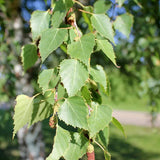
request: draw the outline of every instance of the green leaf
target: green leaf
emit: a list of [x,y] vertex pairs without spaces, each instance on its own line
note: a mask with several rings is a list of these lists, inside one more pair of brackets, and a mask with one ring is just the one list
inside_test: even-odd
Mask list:
[[91,95],[92,99],[92,101],[97,102],[100,104],[102,104],[102,98],[97,87],[96,91],[94,88],[90,88]]
[[72,0],[60,0],[55,2],[55,7],[53,11],[54,14],[52,16],[52,24],[53,28],[58,28],[63,21],[69,8],[73,6],[73,4]]
[[65,29],[55,29],[51,28],[49,29],[42,33],[42,34],[39,46],[40,51],[42,60],[43,63],[44,61],[49,55],[50,54],[60,46],[64,40],[67,33],[67,30]]
[[84,101],[83,98],[76,96],[72,97],[70,97],[67,99],[65,101],[61,106],[58,113],[60,119],[64,121],[65,123],[74,126],[72,127],[77,127],[85,129],[88,129],[87,120],[88,110],[87,106],[86,106]]
[[73,42],[69,45],[68,46],[68,54],[70,54],[72,58],[74,58],[78,59],[83,62],[88,66],[89,64],[89,60],[90,56],[93,51],[93,48],[95,43],[94,39],[94,35],[92,34],[86,34],[86,35],[81,37],[79,41],[75,42]]
[[101,35],[102,36],[108,39],[112,42],[114,42],[114,33],[112,27],[112,25],[109,18],[104,14],[93,14],[92,18],[91,16],[91,21],[93,26]]
[[126,13],[124,14],[123,14],[117,17],[114,23],[115,30],[116,29],[120,31],[120,32],[124,34],[128,39],[131,31],[131,29],[133,25],[133,16],[130,14]]
[[82,134],[77,133],[73,133],[71,137],[72,137],[72,139],[70,143],[69,147],[66,152],[65,151],[64,158],[67,160],[78,160],[86,153],[88,145],[89,145],[89,142],[87,138]]
[[106,127],[98,133],[97,138],[99,143],[107,150],[109,141],[109,127],[108,126]]
[[70,29],[69,31],[69,35],[71,43],[73,43],[74,42],[76,37],[77,37],[77,35],[74,29]]
[[105,13],[106,13],[106,11],[110,9],[111,5],[112,4],[106,4],[106,1],[104,0],[99,0],[95,2],[94,5],[94,13],[98,14]]
[[45,102],[46,101],[40,101],[42,100],[37,98],[35,99],[34,100],[34,104],[32,116],[31,120],[29,125],[33,125],[35,123],[39,121],[41,121],[48,118],[53,112],[52,104],[51,106],[50,104]]
[[55,6],[54,11],[61,11],[61,12],[66,10],[67,9],[68,9],[73,6],[73,1],[71,0],[60,0],[55,2]]
[[58,99],[65,97],[66,92],[64,87],[60,84],[58,86]]
[[111,154],[107,151],[108,152],[104,151],[104,154],[105,160],[111,160]]
[[107,77],[107,88],[106,93],[109,97],[111,89],[111,88],[109,79]]
[[[73,1],[71,0],[65,0],[65,7],[68,9],[69,8],[73,6]],[[64,0],[63,0],[63,1],[64,1]]]
[[123,4],[125,0],[116,0],[116,2],[119,4],[120,8]]
[[99,82],[97,83],[101,84],[104,88],[105,91],[107,87],[106,82],[107,81],[106,78],[106,74],[102,66],[98,65],[97,64],[94,68],[92,67],[91,66],[90,73],[94,81]]
[[67,12],[63,12],[57,11],[53,14],[52,19],[52,24],[53,28],[58,28],[63,21],[64,17],[65,19],[66,13]]
[[14,121],[14,126],[13,139],[17,131],[25,125],[28,124],[28,127],[37,122],[47,118],[53,113],[52,105],[49,104],[44,101],[40,101],[42,100],[39,98],[29,97],[25,95],[19,95],[16,99],[17,104],[16,104],[15,108]]
[[44,100],[50,104],[53,105],[55,104],[55,90],[51,90],[53,91],[46,91],[44,94]]
[[[87,24],[88,25],[88,29],[92,32],[93,32],[93,29],[90,18],[91,16],[91,15],[84,12],[82,12],[82,17],[83,15],[84,20]],[[93,7],[91,6],[85,6],[83,9],[88,12],[92,12],[91,13],[93,12]]]
[[42,89],[43,93],[45,93],[47,89],[51,89],[55,88],[55,87],[57,84],[60,78],[58,75],[58,72],[56,68],[55,69],[51,69],[43,70],[40,74],[38,80],[39,85]]
[[53,149],[51,153],[47,158],[46,160],[59,160],[61,156],[62,157],[63,156],[67,149],[68,149],[71,138],[70,133],[64,129],[59,126],[58,126],[56,131],[56,135],[54,141]]
[[97,40],[97,43],[99,47],[110,60],[114,63],[116,67],[118,67],[116,63],[116,59],[115,61],[116,57],[112,46],[107,40]]
[[34,11],[32,15],[31,16],[30,24],[31,23],[32,36],[33,40],[37,40],[41,35],[43,31],[49,28],[50,16],[48,12],[49,11]]
[[63,83],[65,88],[66,88],[67,92],[70,95],[68,96],[72,96],[76,94],[81,88],[85,83],[85,81],[86,81],[88,77],[88,73],[86,67],[81,63],[77,60],[73,59],[67,59],[69,60],[65,60],[61,62],[60,67],[60,73],[61,79]]
[[14,124],[13,139],[15,135],[18,130],[28,123],[30,123],[32,114],[33,112],[33,102],[34,98],[33,97],[29,97],[25,95],[19,95],[18,97],[17,95],[16,101],[15,112],[13,119],[14,119]]
[[112,123],[119,129],[121,130],[125,138],[126,138],[125,130],[124,129],[120,122],[114,117],[112,119]]
[[25,71],[29,68],[33,66],[37,60],[38,59],[37,52],[37,47],[33,44],[28,44],[24,46],[23,45],[21,55],[23,67]]
[[90,135],[90,137],[92,137],[96,135],[96,133],[97,133],[101,130],[103,130],[107,125],[108,127],[108,125],[112,119],[112,109],[109,107],[105,105],[100,105],[96,104],[92,107],[92,111],[90,116],[88,120]]
[[91,101],[92,97],[91,98],[91,93],[88,88],[87,86],[83,86],[81,90],[81,94],[85,100],[86,100],[87,104],[91,105]]

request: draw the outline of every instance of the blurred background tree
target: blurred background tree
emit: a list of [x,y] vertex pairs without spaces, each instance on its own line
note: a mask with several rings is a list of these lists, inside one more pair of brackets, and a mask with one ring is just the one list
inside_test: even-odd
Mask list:
[[[150,111],[152,115],[152,123],[153,123],[159,108],[160,102],[159,100],[160,96],[160,44],[159,46],[160,40],[160,1],[156,0],[146,1],[148,0],[142,0],[138,6],[134,5],[134,1],[127,1],[123,9],[128,10],[134,15],[134,25],[129,40],[125,39],[123,36],[118,34],[118,46],[114,49],[116,49],[117,57],[118,62],[121,67],[118,74],[123,78],[125,83],[126,87],[125,93],[128,94],[127,88],[131,88],[130,93],[131,97],[135,92],[140,98],[147,96],[148,106],[150,107]],[[118,10],[116,14],[121,14]],[[113,93],[115,90],[113,88]]]
[[[151,113],[154,120],[158,111],[158,107],[160,103],[160,71],[160,10],[160,0],[149,0],[151,1],[143,0],[140,1],[136,0],[132,1],[126,0],[122,6],[118,5],[119,1],[111,0],[80,0],[84,5],[87,4],[94,5],[97,9],[98,14],[103,8],[114,22],[117,16],[123,14],[127,11],[134,15],[134,25],[129,39],[117,30],[116,31],[115,39],[116,43],[115,52],[117,57],[118,65],[122,67],[119,70],[112,65],[108,59],[107,65],[105,56],[99,51],[92,56],[92,59],[105,67],[106,71],[110,75],[109,79],[112,90],[109,97],[105,97],[105,100],[110,104],[114,106],[121,106],[120,109],[125,109],[131,106],[134,108],[143,108],[145,104],[148,104]],[[0,130],[3,130],[7,126],[3,125],[10,119],[14,104],[15,97],[19,94],[26,94],[30,96],[35,93],[39,89],[36,83],[40,61],[39,59],[36,64],[24,74],[21,65],[21,61],[20,54],[22,45],[31,42],[29,25],[30,15],[34,10],[47,10],[49,7],[51,2],[49,0],[45,2],[42,0],[0,0],[0,121]],[[38,157],[43,159],[44,155],[44,144],[42,141],[41,124],[39,123],[32,127],[29,131],[24,127],[18,134],[18,140],[20,147],[20,154],[22,159],[27,159]],[[45,64],[41,66],[41,69],[49,68],[57,65],[66,55],[64,53],[66,48],[58,48],[55,53],[50,55],[45,62]],[[77,23],[83,32],[87,32],[92,28],[89,24],[87,15],[83,12],[82,15],[77,14]],[[11,133],[6,138],[6,142],[9,136],[12,137],[12,125],[7,132]],[[144,103],[138,103],[139,101],[138,97],[143,98]],[[37,143],[37,135],[39,137]],[[118,107],[113,108],[119,109]],[[61,55],[59,60],[59,55]]]

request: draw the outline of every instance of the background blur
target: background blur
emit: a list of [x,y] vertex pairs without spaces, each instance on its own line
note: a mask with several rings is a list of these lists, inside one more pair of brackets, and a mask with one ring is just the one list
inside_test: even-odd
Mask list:
[[[133,119],[133,123],[124,125],[126,132],[127,138],[125,139],[121,132],[113,126],[111,126],[110,133],[110,140],[109,151],[111,152],[113,160],[160,160],[160,129],[154,126],[160,123],[155,119],[159,116],[160,96],[160,0],[133,0],[135,1],[126,0],[123,6],[120,8],[114,0],[97,0],[101,1],[109,16],[114,20],[119,15],[123,14],[127,11],[134,15],[134,24],[129,38],[125,37],[122,33],[116,31],[115,40],[116,44],[115,51],[117,58],[117,64],[122,67],[118,70],[102,53],[97,52],[92,55],[92,63],[97,63],[104,66],[110,82],[110,95],[107,97],[103,97],[108,105],[112,106],[114,111],[117,112],[120,110],[126,114],[130,113],[134,113],[134,117],[128,117],[124,114],[123,118]],[[21,64],[20,54],[22,45],[32,42],[31,33],[29,26],[30,15],[35,10],[47,10],[50,6],[51,1],[35,0],[0,0],[0,160],[6,160],[33,159],[37,160],[44,159],[51,151],[54,132],[48,125],[48,120],[34,125],[28,132],[25,127],[19,131],[16,138],[12,140],[13,123],[12,116],[15,97],[19,94],[26,94],[31,96],[39,89],[36,83],[38,74],[42,69],[49,68],[56,66],[61,60],[65,58],[65,53],[59,47],[55,52],[49,56],[42,66],[39,61],[24,74]],[[81,19],[77,12],[77,22],[80,29],[85,33],[88,27],[83,16]],[[139,122],[135,118],[139,113],[143,115],[150,115],[144,126],[139,126]],[[104,159],[103,154],[100,149],[96,146],[96,160],[100,160]],[[81,0],[81,2],[87,5],[94,5],[95,0]]]

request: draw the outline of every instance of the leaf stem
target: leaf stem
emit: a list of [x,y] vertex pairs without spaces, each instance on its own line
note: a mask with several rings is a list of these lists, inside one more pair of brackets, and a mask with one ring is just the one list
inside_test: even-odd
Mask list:
[[67,27],[65,28],[58,28],[61,29],[72,29],[74,27]]
[[102,145],[101,145],[96,141],[94,141],[104,152],[105,150]]
[[62,97],[61,99],[60,97],[57,101],[57,102],[66,98]]
[[38,93],[32,97],[33,99],[42,93]]
[[89,12],[81,9],[78,9],[79,11],[93,15],[94,13]]
[[78,2],[80,1],[72,0],[83,8],[85,8],[85,7],[82,3]]

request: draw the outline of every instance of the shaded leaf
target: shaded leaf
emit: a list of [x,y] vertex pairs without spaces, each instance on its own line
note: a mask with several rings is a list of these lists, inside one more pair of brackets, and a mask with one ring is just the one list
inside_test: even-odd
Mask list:
[[70,133],[64,129],[59,126],[57,126],[56,135],[54,139],[54,143],[52,152],[51,153],[46,159],[47,160],[59,160],[61,156],[62,157],[63,156],[69,146],[70,140],[71,140]]
[[34,11],[32,15],[31,16],[31,21],[30,19],[31,26],[32,36],[33,40],[37,40],[41,35],[43,31],[49,28],[50,16],[48,12],[49,11]]
[[66,13],[66,12],[57,11],[53,14],[52,19],[52,24],[53,28],[58,28],[63,21],[64,17],[65,19]]
[[66,92],[64,87],[60,84],[58,86],[58,99],[65,97]]
[[109,127],[108,126],[106,127],[98,133],[97,138],[99,143],[107,150],[109,141]]
[[52,16],[52,20],[51,20],[53,28],[58,28],[63,21],[69,8],[73,6],[73,1],[71,0],[58,0],[60,1],[56,1],[54,4],[55,6],[53,12],[54,14]]
[[100,104],[102,103],[102,98],[97,88],[96,91],[94,88],[90,88],[91,95],[92,99],[92,101],[97,102]]
[[91,16],[91,21],[93,26],[101,35],[102,36],[108,39],[112,42],[114,42],[114,33],[112,27],[112,25],[109,18],[104,14],[93,14],[92,18]]
[[110,9],[111,5],[111,2],[110,4],[106,4],[106,1],[104,0],[99,0],[95,2],[94,5],[94,13],[98,14],[105,13],[106,13],[106,11]]
[[99,82],[97,83],[101,84],[104,88],[105,91],[107,86],[106,83],[107,80],[106,79],[106,74],[102,66],[98,65],[97,64],[94,68],[92,67],[91,66],[90,73],[94,81]]
[[131,31],[131,29],[133,25],[133,16],[130,14],[126,13],[124,14],[123,14],[117,17],[114,23],[115,30],[116,29],[120,31],[120,32],[124,34],[128,39]]
[[96,133],[97,133],[101,130],[102,130],[111,122],[112,118],[112,109],[109,107],[105,105],[101,105],[95,104],[96,105],[92,106],[93,111],[92,111],[90,116],[88,120],[89,129],[90,133],[90,137],[92,137],[96,135]]
[[49,55],[50,54],[60,46],[64,40],[66,35],[67,35],[67,30],[65,29],[55,29],[51,28],[49,29],[42,33],[42,34],[39,46],[40,51],[42,60],[43,63],[44,61]]
[[44,94],[44,100],[48,102],[49,104],[54,105],[55,101],[55,90],[51,91],[46,91]]
[[77,60],[73,59],[68,59],[70,60],[63,60],[60,65],[60,73],[61,79],[63,83],[65,88],[66,88],[67,92],[70,95],[68,96],[72,96],[76,94],[81,88],[85,83],[85,81],[86,81],[88,77],[88,73],[86,67],[81,63]]
[[126,136],[125,131],[123,127],[119,121],[114,117],[112,119],[112,123],[119,129],[120,129],[124,136],[125,138]]
[[39,121],[41,121],[48,118],[53,112],[52,104],[51,106],[50,104],[45,102],[46,101],[40,101],[42,100],[37,98],[35,99],[34,100],[34,104],[32,116],[31,120],[29,125],[33,125],[35,123]]
[[88,88],[87,86],[83,86],[81,90],[81,94],[85,100],[86,100],[87,104],[91,105],[91,101],[92,97],[91,98],[91,93]]
[[[88,25],[88,29],[92,32],[93,32],[93,29],[90,18],[91,16],[91,15],[84,12],[82,12],[82,17],[83,15],[84,20],[87,24]],[[91,6],[86,6],[83,8],[86,12],[87,11],[92,13],[93,11],[93,7]]]
[[116,63],[116,59],[115,61],[116,57],[112,46],[107,40],[97,40],[97,41],[99,47],[110,60],[114,63],[116,67],[118,67]]
[[111,160],[111,154],[109,152],[105,151],[104,154],[105,160]]
[[68,148],[66,153],[65,151],[64,158],[67,160],[79,160],[79,158],[81,158],[86,152],[89,142],[89,140],[82,134],[77,133],[73,133],[71,142],[70,143],[69,148]]
[[83,36],[78,40],[80,41],[74,42],[72,40],[72,43],[68,45],[68,54],[70,54],[72,58],[74,58],[78,59],[83,62],[88,66],[89,64],[89,60],[90,56],[93,51],[93,48],[95,43],[94,39],[94,35],[92,34],[87,34]]
[[37,53],[37,47],[33,44],[28,44],[24,46],[23,45],[21,55],[23,67],[25,71],[34,65],[38,58]]
[[85,129],[88,129],[87,120],[88,110],[87,106],[86,106],[84,101],[83,98],[76,96],[72,97],[70,97],[67,99],[65,101],[61,106],[58,113],[60,119],[64,121],[65,123],[74,126],[72,127],[77,127]]
[[55,87],[57,84],[60,78],[58,75],[58,72],[56,68],[54,69],[49,69],[43,70],[40,74],[38,78],[38,83],[39,85],[42,89],[43,93],[46,92],[47,89],[51,89],[55,88]]

